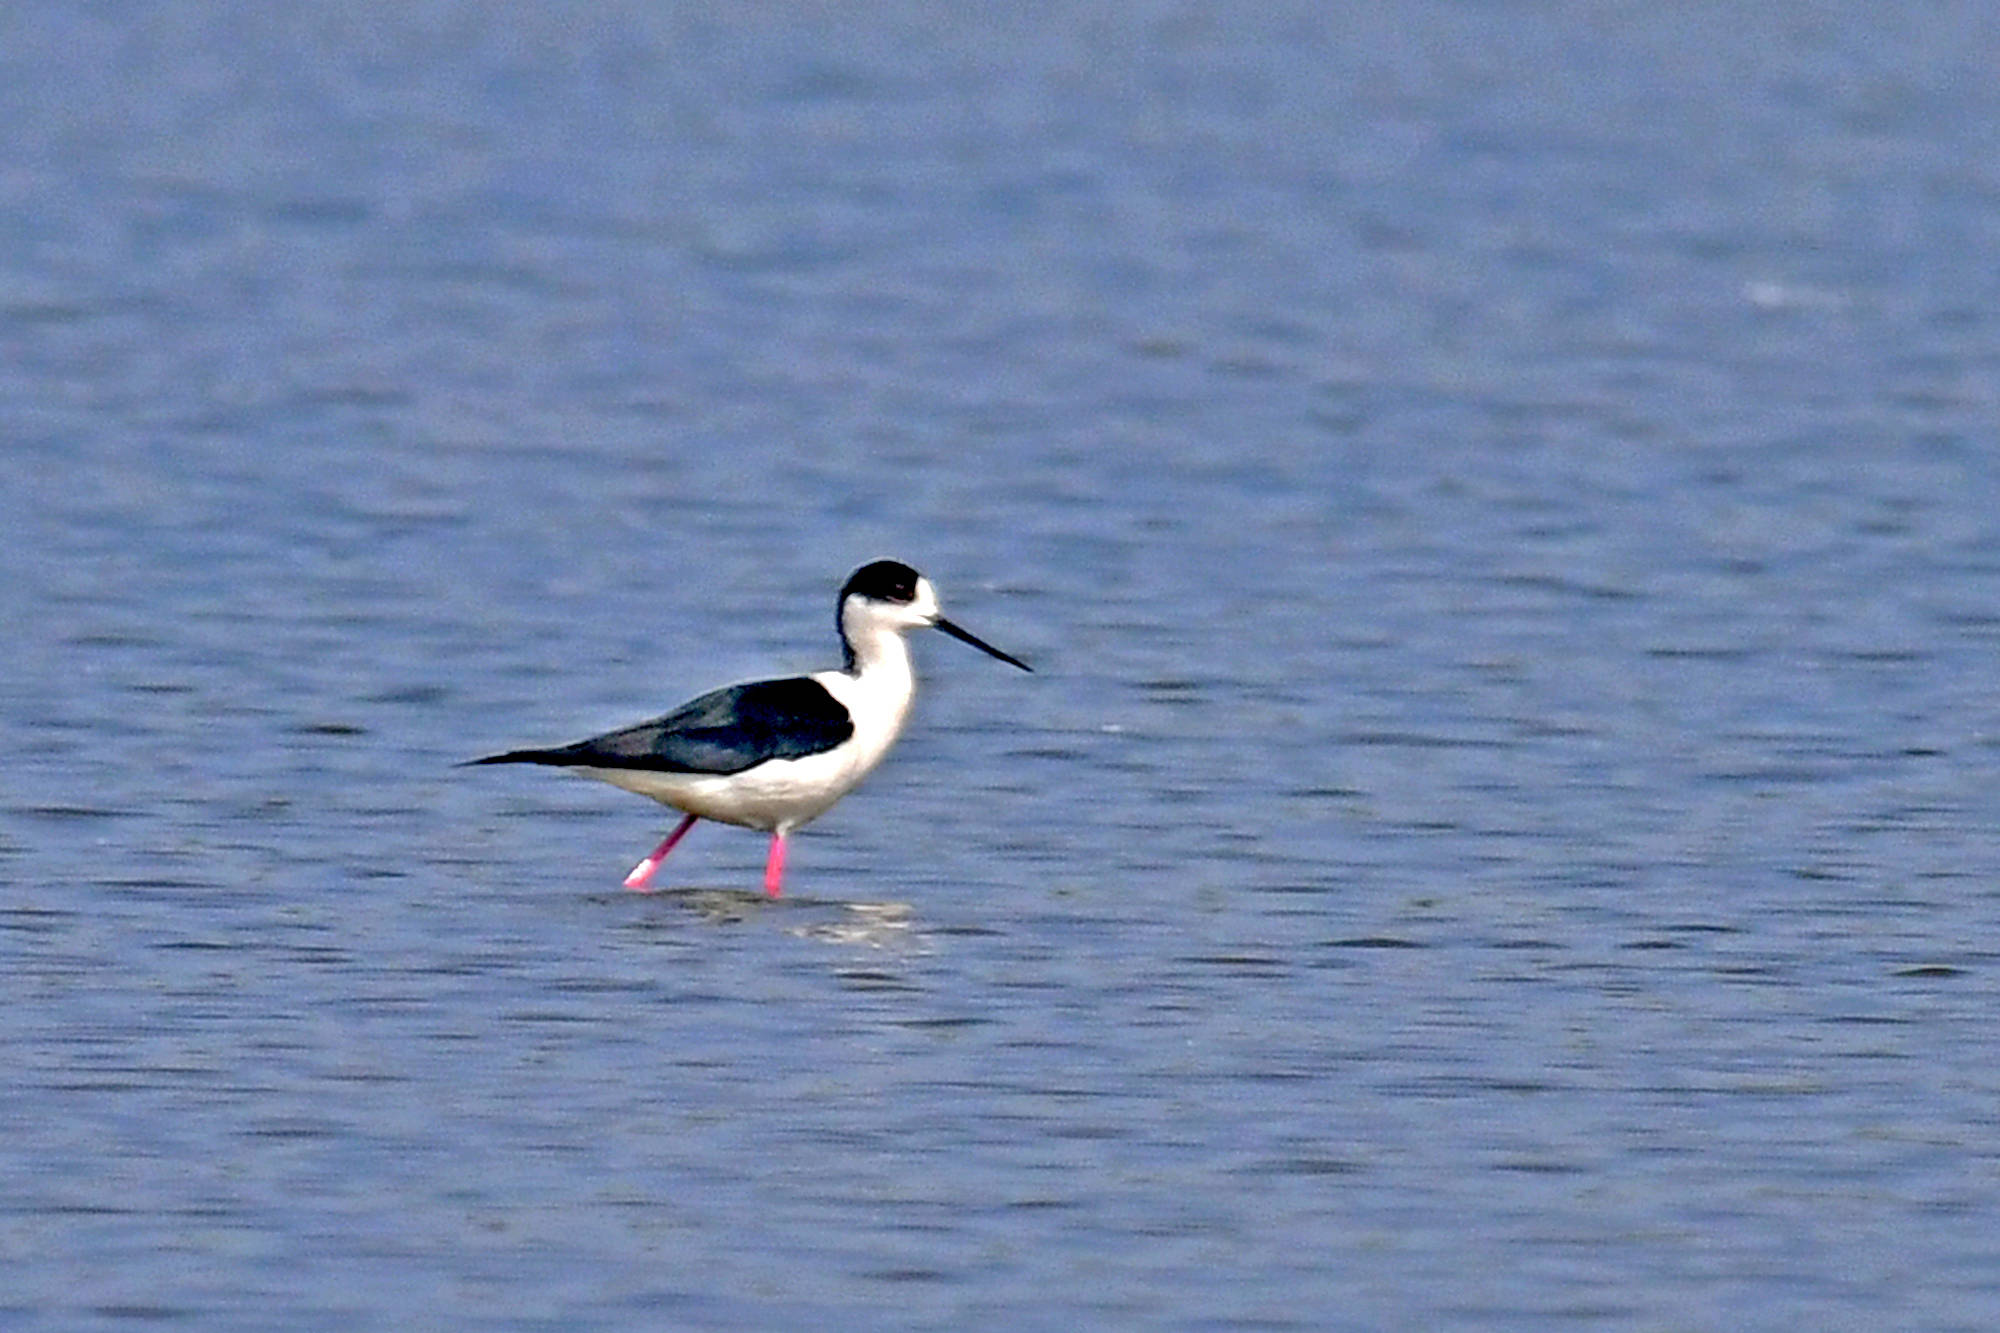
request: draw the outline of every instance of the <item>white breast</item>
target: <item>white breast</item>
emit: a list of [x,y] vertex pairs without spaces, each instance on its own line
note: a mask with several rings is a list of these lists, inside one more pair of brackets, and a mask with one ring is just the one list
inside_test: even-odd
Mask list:
[[855,782],[879,764],[902,731],[909,715],[914,692],[914,677],[907,649],[899,636],[892,640],[894,651],[873,656],[856,675],[834,670],[817,673],[812,677],[848,710],[854,726],[854,735],[843,749],[850,750]]

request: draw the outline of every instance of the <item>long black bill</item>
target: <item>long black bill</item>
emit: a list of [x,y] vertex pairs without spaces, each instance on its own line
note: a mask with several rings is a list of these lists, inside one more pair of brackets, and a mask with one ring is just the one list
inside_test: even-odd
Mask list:
[[933,622],[935,628],[996,658],[1022,670],[1032,672],[1032,668],[1018,659],[994,647],[950,621],[940,617]]

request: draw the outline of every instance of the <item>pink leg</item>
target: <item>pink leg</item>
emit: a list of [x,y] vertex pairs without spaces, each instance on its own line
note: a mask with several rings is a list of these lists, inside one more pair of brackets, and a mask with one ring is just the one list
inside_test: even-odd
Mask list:
[[624,880],[624,886],[629,890],[640,892],[646,891],[645,887],[667,855],[697,821],[697,816],[689,813],[674,830],[656,848],[652,853],[634,867]]
[[781,896],[782,877],[786,856],[786,835],[783,831],[774,834],[767,860],[764,885],[768,896],[775,899]]

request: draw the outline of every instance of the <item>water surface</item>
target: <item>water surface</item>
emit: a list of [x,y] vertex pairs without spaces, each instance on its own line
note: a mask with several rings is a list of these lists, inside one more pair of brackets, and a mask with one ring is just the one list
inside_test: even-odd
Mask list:
[[[2000,1318],[1995,647],[2000,645],[1992,30],[1977,6],[1784,12],[1397,3],[1356,17],[1309,7],[1050,4],[991,16],[917,3],[869,11],[347,5],[336,13],[215,4],[17,6],[0,19],[0,613],[0,987],[0,1321],[9,1327],[388,1328],[1989,1328]],[[493,748],[570,740],[746,675],[829,665],[833,590],[878,554],[923,567],[960,621],[1037,666],[1029,678],[930,635],[918,719],[888,766],[795,844],[786,901],[757,899],[761,838],[704,824],[673,856],[653,897],[617,890],[670,816],[621,792],[551,774],[451,768]]]

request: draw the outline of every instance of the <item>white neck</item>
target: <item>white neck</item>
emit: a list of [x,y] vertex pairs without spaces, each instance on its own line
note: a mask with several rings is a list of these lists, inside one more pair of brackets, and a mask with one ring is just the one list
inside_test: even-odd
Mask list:
[[815,677],[848,711],[855,729],[846,782],[850,786],[875,767],[899,735],[912,707],[915,685],[911,651],[899,629],[867,615],[851,615],[844,618],[850,660],[845,670],[816,673]]
[[847,672],[857,677],[882,678],[884,689],[894,681],[913,682],[912,657],[904,632],[866,616],[850,615],[844,628],[849,657]]

